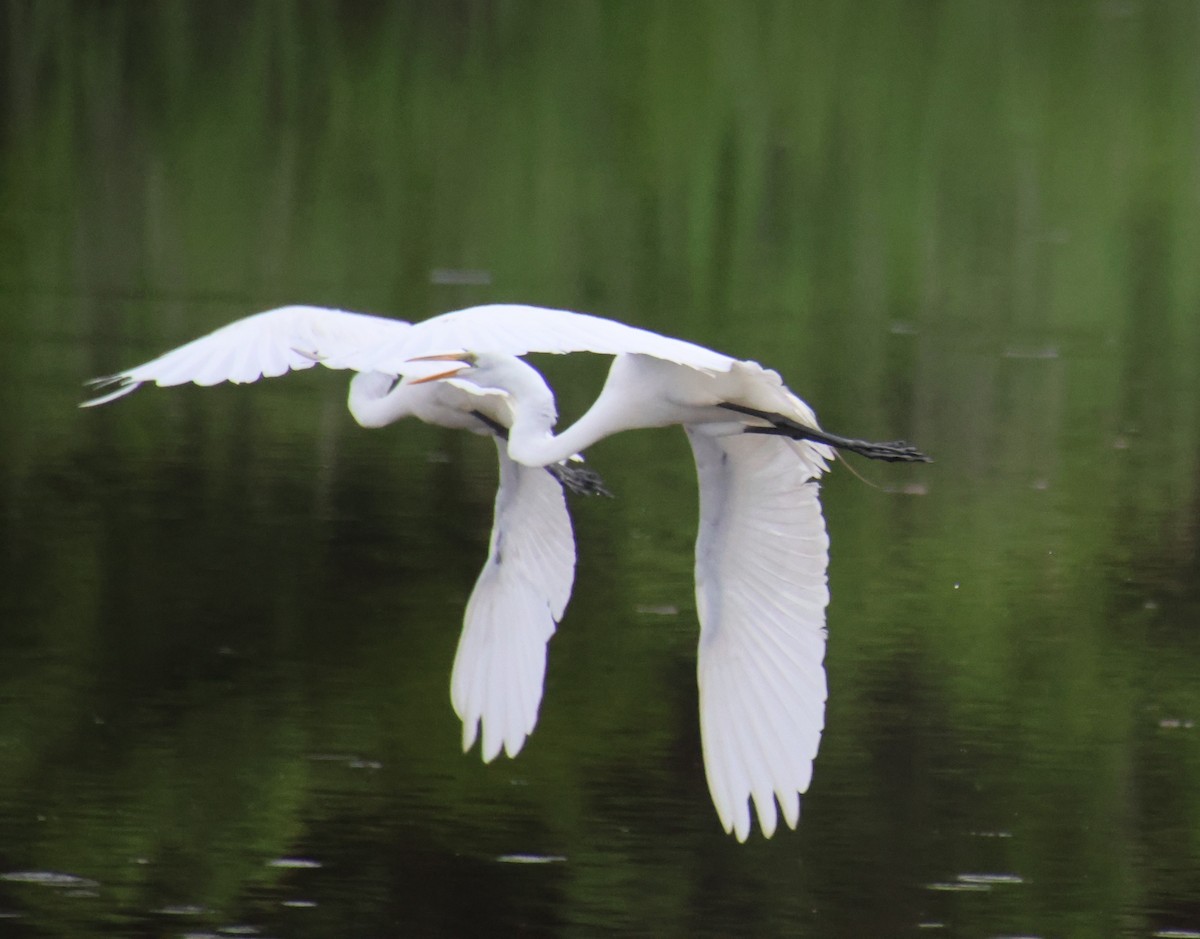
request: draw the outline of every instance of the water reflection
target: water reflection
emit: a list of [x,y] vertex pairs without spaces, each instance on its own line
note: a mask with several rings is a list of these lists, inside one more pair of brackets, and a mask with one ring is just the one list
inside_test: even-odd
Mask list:
[[[1198,930],[1200,559],[1200,306],[1197,123],[1200,23],[1190,3],[764,3],[154,4],[55,5],[14,0],[0,8],[0,283],[0,559],[0,871],[65,873],[100,883],[98,898],[0,879],[0,932],[22,935],[172,934],[254,923],[271,936],[376,933],[904,936],[934,922],[955,935],[1190,935]],[[301,298],[412,317],[511,298],[601,312],[780,367],[828,426],[915,439],[939,456],[937,472],[864,473],[889,493],[834,473],[820,494],[831,531],[827,731],[797,833],[739,845],[722,833],[705,791],[695,681],[695,476],[682,434],[650,431],[601,442],[589,456],[619,498],[571,506],[581,548],[570,622],[554,636],[539,727],[517,761],[464,759],[445,689],[460,617],[487,552],[496,470],[491,446],[454,431],[360,432],[346,416],[343,388],[310,373],[257,389],[146,396],[88,415],[76,413],[80,382],[119,363],[140,361],[244,314]],[[539,361],[569,418],[594,398],[599,366]],[[968,892],[926,890],[970,872],[1013,874],[1024,882]],[[269,868],[271,858],[314,859],[319,869]],[[499,863],[513,854],[568,858],[560,864]]]

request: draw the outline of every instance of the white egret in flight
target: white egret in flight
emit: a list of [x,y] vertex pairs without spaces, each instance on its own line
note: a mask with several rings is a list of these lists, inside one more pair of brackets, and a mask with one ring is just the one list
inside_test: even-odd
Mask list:
[[[891,462],[929,459],[904,443],[871,443],[822,432],[811,409],[787,389],[776,372],[687,342],[586,314],[502,303],[453,312],[413,325],[308,307],[290,307],[248,318],[149,363],[99,382],[117,389],[89,404],[113,399],[150,380],[162,385],[250,380],[316,364],[409,379],[396,387],[416,391],[435,383],[499,393],[508,408],[497,422],[508,426],[507,455],[517,467],[551,467],[604,437],[625,429],[683,424],[699,471],[701,511],[696,553],[696,593],[701,632],[698,666],[702,746],[710,792],[724,827],[743,841],[749,836],[751,799],[765,837],[776,831],[778,801],[788,826],[796,827],[800,794],[807,790],[823,725],[826,690],[824,667],[828,543],[816,484],[836,448]],[[552,433],[557,417],[552,393],[534,369],[514,357],[530,352],[566,353],[578,350],[616,356],[601,396],[578,422],[556,438]],[[495,641],[526,647],[526,625],[506,619]],[[274,319],[298,327],[284,342],[261,340],[257,331],[275,332]],[[500,697],[533,686],[529,675],[512,688],[489,676]],[[431,376],[422,360],[451,360],[455,367]],[[499,495],[493,549],[506,521]],[[509,655],[495,651],[486,668],[502,667]],[[480,713],[486,729],[493,713],[486,702]]]
[[798,823],[800,794],[807,790],[823,726],[826,685],[824,666],[828,541],[816,485],[836,447],[888,461],[928,461],[926,456],[903,442],[870,443],[821,432],[811,409],[784,386],[778,374],[752,362],[735,360],[707,350],[696,356],[666,338],[658,353],[618,354],[597,400],[575,424],[555,437],[553,395],[537,371],[511,355],[468,351],[420,357],[456,363],[449,371],[415,380],[451,379],[510,394],[514,412],[507,442],[509,457],[527,467],[549,466],[605,437],[627,429],[683,424],[694,454],[699,478],[700,514],[695,573],[696,603],[701,626],[698,658],[701,740],[710,792],[724,828],[744,842],[750,830],[749,800],[753,801],[763,835],[771,837],[777,825],[776,799],[790,828]]
[[[523,466],[508,457],[502,439],[512,419],[511,403],[506,394],[447,383],[417,384],[377,371],[362,371],[351,379],[348,408],[362,427],[381,427],[410,415],[434,425],[492,435],[497,443],[500,471],[488,557],[468,601],[451,679],[451,701],[463,724],[463,749],[469,751],[482,727],[481,755],[489,762],[502,750],[514,757],[535,725],[543,688],[547,644],[563,614],[572,589],[575,561],[574,538],[560,483],[577,492],[603,492],[595,474],[568,461],[542,469]],[[166,385],[253,381],[263,375],[276,375],[389,341],[413,328],[402,321],[312,307],[292,307],[269,311],[239,320],[147,363],[90,383],[99,389],[116,385],[116,389],[83,404],[91,407],[130,393],[146,381]]]

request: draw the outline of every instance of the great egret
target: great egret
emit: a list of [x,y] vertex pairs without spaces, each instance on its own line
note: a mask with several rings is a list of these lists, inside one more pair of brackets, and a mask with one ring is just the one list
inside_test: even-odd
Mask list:
[[[92,404],[120,396],[149,380],[161,385],[250,381],[317,364],[410,379],[397,387],[415,390],[434,383],[504,393],[509,442],[500,448],[503,474],[505,451],[517,467],[550,467],[595,441],[624,429],[683,424],[694,452],[700,480],[701,516],[696,551],[696,595],[702,630],[698,660],[701,730],[707,779],[722,825],[742,842],[749,836],[751,799],[765,837],[777,829],[776,797],[790,828],[799,820],[799,795],[807,789],[823,725],[826,688],[824,668],[828,543],[816,485],[837,448],[884,460],[922,461],[928,458],[905,443],[874,443],[835,436],[820,429],[811,409],[785,387],[778,373],[694,344],[586,314],[521,305],[499,304],[464,309],[411,325],[311,307],[289,307],[248,318],[146,364],[98,383],[118,387]],[[552,392],[534,369],[514,357],[531,352],[566,353],[578,350],[616,356],[601,396],[580,420],[557,438],[551,433],[557,418]],[[538,668],[536,695],[529,674],[512,689],[489,671],[521,657],[495,649],[486,669],[507,710],[522,690],[537,706],[543,672]],[[513,620],[494,618],[496,642],[538,647],[544,669],[544,638],[532,644],[520,619],[517,637],[509,636]],[[509,518],[498,495],[493,554]],[[453,361],[456,367],[430,375],[423,360]],[[487,699],[479,715],[486,722],[494,720]],[[468,746],[474,730],[461,709]],[[555,596],[545,581],[541,595]]]
[[[594,474],[569,462],[549,466],[550,473],[518,464],[508,457],[502,438],[513,417],[508,395],[445,383],[416,384],[379,371],[362,371],[350,381],[348,408],[361,426],[378,428],[412,415],[429,424],[492,435],[496,439],[500,468],[489,553],[467,605],[451,678],[451,701],[463,724],[463,749],[470,750],[482,725],[481,755],[489,762],[502,750],[514,757],[535,726],[543,687],[547,644],[566,608],[573,582],[576,549],[560,482],[580,493],[602,491]],[[224,381],[249,382],[391,342],[414,327],[402,321],[313,307],[291,307],[268,311],[239,320],[144,364],[91,383],[97,390],[116,385],[116,389],[82,404],[90,407],[129,394],[143,383],[213,385]]]
[[552,392],[533,367],[510,355],[469,351],[421,356],[419,361],[454,361],[450,370],[415,380],[420,383],[449,379],[509,393],[514,410],[508,441],[508,456],[527,467],[547,466],[620,430],[683,424],[692,448],[699,476],[700,514],[695,573],[697,609],[701,625],[698,665],[702,749],[711,796],[725,830],[744,842],[750,830],[749,800],[753,801],[763,835],[770,838],[777,826],[776,798],[789,828],[797,826],[800,794],[807,790],[823,726],[826,683],[824,668],[828,541],[816,485],[836,447],[889,461],[928,461],[927,456],[901,442],[879,444],[839,437],[820,430],[812,410],[784,386],[778,374],[752,362],[729,359],[714,367],[711,349],[701,357],[664,342],[660,354],[618,354],[595,404],[572,426],[555,437]]
[[[586,314],[514,304],[493,304],[452,312],[416,324],[358,313],[308,306],[288,306],[248,316],[143,364],[89,383],[100,394],[82,406],[95,406],[125,396],[149,381],[158,385],[248,383],[317,365],[360,372],[351,383],[349,406],[357,420],[367,426],[379,426],[412,414],[427,422],[484,433],[506,426],[512,414],[503,396],[479,394],[462,388],[435,390],[395,379],[422,370],[408,361],[416,355],[470,346],[516,355],[532,351],[556,353],[587,351],[605,354],[666,349],[717,363],[724,358],[692,344]],[[489,762],[500,750],[515,756],[534,727],[542,692],[546,643],[563,613],[572,586],[575,554],[572,532],[559,487],[551,485],[543,472],[528,472],[499,446],[500,476],[489,556],[469,601],[451,678],[452,703],[463,722],[464,750],[470,749],[482,724],[482,757]],[[601,490],[595,476],[566,462],[546,467],[567,486],[586,492]],[[507,545],[506,564],[499,564],[501,544]]]

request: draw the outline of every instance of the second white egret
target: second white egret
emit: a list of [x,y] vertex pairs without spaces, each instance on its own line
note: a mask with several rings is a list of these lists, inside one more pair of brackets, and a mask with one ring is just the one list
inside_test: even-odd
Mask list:
[[836,448],[887,461],[929,461],[924,454],[903,442],[871,443],[822,432],[810,407],[785,387],[779,375],[753,362],[736,360],[702,348],[697,356],[677,341],[664,338],[660,353],[617,354],[598,399],[576,423],[556,436],[552,393],[535,369],[511,355],[465,350],[419,357],[453,363],[449,371],[417,381],[457,380],[509,394],[515,411],[508,438],[508,456],[527,467],[547,466],[612,434],[630,429],[682,424],[692,447],[699,477],[700,517],[696,546],[695,591],[701,630],[697,663],[702,747],[710,792],[724,827],[743,842],[750,832],[752,799],[763,835],[771,837],[777,825],[776,799],[790,828],[798,824],[800,795],[808,789],[824,723],[828,539],[816,486]]

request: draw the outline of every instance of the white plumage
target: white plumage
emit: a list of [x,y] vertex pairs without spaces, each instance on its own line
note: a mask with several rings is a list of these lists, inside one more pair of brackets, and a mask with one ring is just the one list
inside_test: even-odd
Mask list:
[[701,512],[696,548],[696,597],[701,629],[697,664],[702,742],[709,788],[723,825],[744,841],[751,826],[746,794],[752,797],[763,833],[769,837],[776,828],[775,801],[777,797],[787,824],[794,829],[799,817],[799,795],[808,789],[824,723],[826,684],[824,668],[828,541],[818,496],[815,468],[790,440],[746,434],[713,436],[689,427],[688,434],[698,469]]
[[528,466],[545,465],[622,429],[684,424],[695,455],[699,477],[700,519],[696,550],[696,594],[701,633],[697,663],[702,745],[710,792],[723,826],[744,841],[749,835],[751,798],[764,835],[771,836],[777,825],[776,799],[789,826],[798,824],[800,795],[808,788],[824,722],[826,692],[824,667],[828,543],[816,484],[833,452],[823,443],[744,431],[752,427],[769,428],[768,422],[726,409],[730,403],[784,416],[817,430],[811,409],[786,389],[778,375],[753,363],[725,358],[727,368],[695,367],[696,356],[683,363],[643,354],[618,355],[597,401],[572,427],[553,435],[552,393],[536,371],[515,357],[466,350],[442,378],[508,392],[514,411],[507,451],[514,460]]
[[[484,758],[516,753],[535,723],[544,673],[546,643],[563,613],[573,578],[575,550],[560,486],[538,468],[554,468],[603,437],[628,429],[683,424],[699,471],[700,519],[696,550],[696,597],[701,629],[698,657],[701,735],[710,791],[722,825],[744,842],[751,828],[751,801],[765,837],[775,833],[779,807],[789,828],[798,824],[800,795],[808,789],[824,723],[828,540],[816,485],[837,448],[888,461],[924,461],[929,458],[903,443],[868,443],[822,432],[811,409],[785,386],[777,372],[683,341],[597,317],[524,305],[496,304],[452,312],[417,324],[309,307],[287,307],[247,318],[141,366],[97,381],[97,388],[116,387],[89,405],[111,400],[145,383],[248,381],[315,364],[359,371],[351,386],[350,407],[361,424],[379,426],[411,413],[432,423],[486,432],[472,411],[481,410],[509,432],[507,446],[499,440],[500,483],[489,555],[468,606],[452,678],[452,701],[464,724],[463,747],[469,749],[482,725]],[[564,353],[580,351],[615,355],[604,389],[585,416],[556,437],[554,395],[536,370],[515,357],[531,352]]]
[[[482,729],[481,756],[489,762],[502,750],[514,757],[535,726],[544,683],[546,646],[565,610],[573,583],[575,556],[573,533],[561,486],[549,472],[514,463],[501,445],[498,449],[500,475],[489,555],[469,599],[452,674],[451,701],[463,724],[463,750],[470,749]],[[246,383],[346,357],[358,362],[385,343],[396,341],[414,328],[402,321],[320,308],[295,306],[264,312],[239,320],[141,365],[93,382],[93,387],[113,389],[83,404],[91,407],[131,393],[144,383],[216,385],[221,382]],[[409,416],[444,427],[494,435],[494,431],[472,412],[479,411],[496,425],[507,428],[513,416],[506,394],[447,383],[412,384],[379,371],[361,371],[351,382],[347,406],[364,427],[381,427]],[[570,477],[572,470],[554,467]]]
[[100,405],[131,392],[144,383],[172,386],[189,382],[207,386],[224,382],[247,383],[320,364],[330,368],[398,375],[425,375],[429,371],[410,362],[415,357],[470,348],[515,356],[536,352],[554,353],[585,352],[614,355],[624,352],[640,352],[701,368],[726,369],[736,360],[691,343],[587,314],[516,304],[490,304],[452,312],[413,324],[389,318],[318,307],[296,305],[270,310],[243,318],[139,366],[93,381],[95,389],[113,388],[84,406]]

